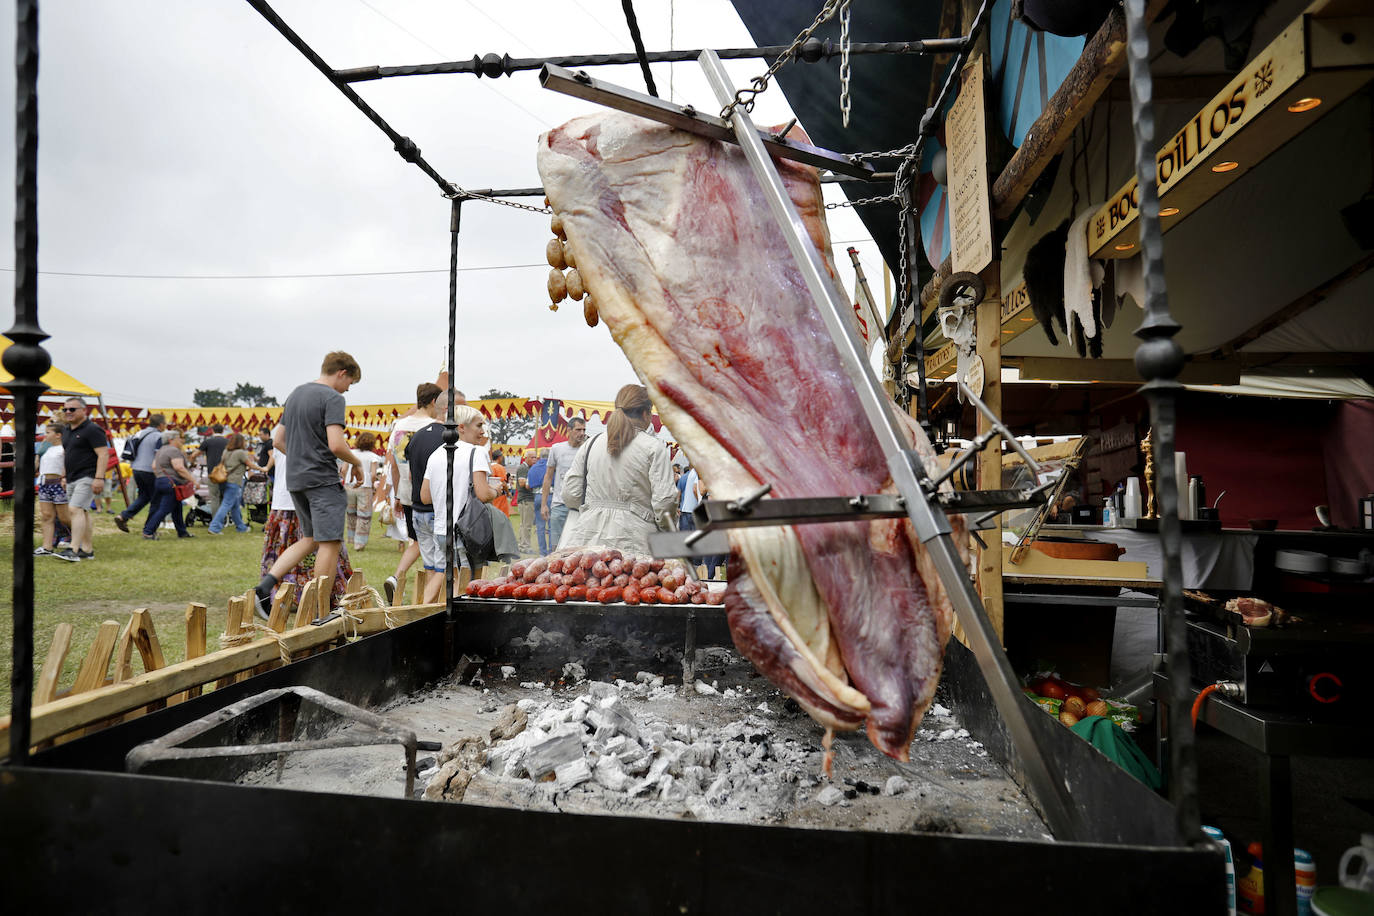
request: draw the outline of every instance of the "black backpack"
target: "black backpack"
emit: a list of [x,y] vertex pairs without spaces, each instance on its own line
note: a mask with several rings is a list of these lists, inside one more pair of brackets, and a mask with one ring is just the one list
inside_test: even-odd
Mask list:
[[149,433],[155,431],[149,427],[130,437],[126,440],[121,453],[121,461],[130,464],[135,460],[137,449],[139,444]]

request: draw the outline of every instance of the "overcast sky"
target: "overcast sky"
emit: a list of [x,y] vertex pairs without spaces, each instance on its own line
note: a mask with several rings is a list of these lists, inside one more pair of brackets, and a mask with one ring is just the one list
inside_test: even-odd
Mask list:
[[[282,399],[294,385],[314,377],[323,352],[345,348],[359,360],[365,377],[347,396],[352,404],[404,401],[442,365],[447,328],[449,205],[429,178],[396,155],[385,136],[242,0],[66,0],[43,5],[40,27],[40,318],[55,363],[120,405],[189,406],[195,388],[229,388],[248,380]],[[635,376],[604,327],[587,329],[576,304],[550,313],[545,289],[548,216],[471,201],[464,206],[460,240],[458,385],[473,398],[493,387],[532,397],[607,399]],[[496,52],[518,57],[633,50],[618,0],[277,0],[276,11],[335,68],[424,63]],[[410,77],[355,84],[357,91],[449,180],[469,189],[536,186],[536,137],[595,106],[539,88],[534,71],[493,80],[465,75]],[[753,43],[727,0],[638,0],[636,7],[647,48],[740,47]],[[661,94],[711,110],[715,99],[694,64],[653,65]],[[3,122],[3,245],[0,265],[13,277],[13,117]],[[847,245],[868,237],[852,210],[829,210],[837,263],[852,291]],[[13,13],[0,17],[0,94],[14,99]],[[792,117],[779,87],[761,95],[754,117],[762,125]],[[638,67],[602,67],[597,77],[643,91]],[[858,243],[874,291],[881,296],[882,267],[875,245]],[[739,86],[764,69],[757,60],[726,63]]]

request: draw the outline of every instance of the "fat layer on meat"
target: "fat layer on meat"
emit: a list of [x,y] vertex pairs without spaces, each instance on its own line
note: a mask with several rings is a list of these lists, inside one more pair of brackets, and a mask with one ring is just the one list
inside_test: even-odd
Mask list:
[[[540,137],[537,164],[552,207],[561,219],[585,287],[596,299],[600,316],[650,392],[659,414],[718,498],[737,498],[767,481],[779,498],[895,492],[884,457],[821,317],[739,149],[614,111],[576,119]],[[735,644],[771,680],[795,698],[820,724],[837,729],[865,728],[876,747],[901,760],[936,687],[952,617],[946,592],[907,520],[880,520],[771,529],[732,529],[726,604]],[[834,279],[819,181],[813,168],[780,161],[785,183]],[[934,455],[918,425],[892,407],[913,448],[928,459]],[[963,550],[964,530],[956,519],[955,541]]]

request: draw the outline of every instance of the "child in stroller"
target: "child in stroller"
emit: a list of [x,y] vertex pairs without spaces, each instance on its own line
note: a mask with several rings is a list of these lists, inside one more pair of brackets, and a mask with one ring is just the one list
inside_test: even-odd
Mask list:
[[208,507],[209,502],[208,478],[204,468],[200,466],[192,467],[192,472],[196,479],[196,489],[193,496],[182,502],[185,521],[185,525],[189,528],[198,523],[207,527],[214,518]]

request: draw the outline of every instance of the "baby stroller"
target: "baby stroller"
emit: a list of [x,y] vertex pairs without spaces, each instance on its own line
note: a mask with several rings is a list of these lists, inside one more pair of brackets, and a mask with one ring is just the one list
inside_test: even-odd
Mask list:
[[268,475],[262,472],[251,471],[246,474],[243,489],[243,501],[250,521],[261,525],[266,523],[270,513],[270,495]]
[[183,501],[183,510],[185,525],[189,528],[198,523],[208,527],[213,518],[213,514],[209,510],[209,501],[208,478],[203,468],[197,467],[191,471],[198,481],[193,496]]

